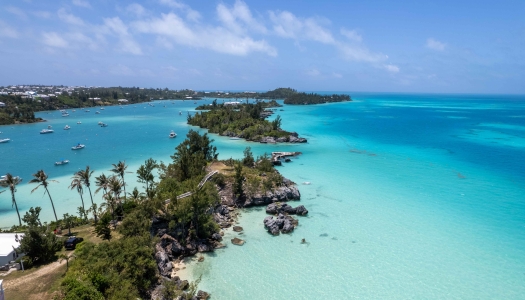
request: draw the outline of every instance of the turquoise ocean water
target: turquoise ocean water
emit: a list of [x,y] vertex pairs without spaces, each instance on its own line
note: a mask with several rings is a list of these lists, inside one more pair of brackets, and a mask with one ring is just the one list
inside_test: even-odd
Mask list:
[[[264,208],[244,210],[239,222],[244,229],[245,246],[231,246],[208,255],[203,263],[192,263],[189,267],[193,278],[203,277],[199,288],[211,292],[214,299],[304,299],[323,298],[346,299],[525,299],[525,96],[469,96],[366,94],[352,93],[355,102],[307,106],[283,106],[283,129],[296,131],[310,142],[298,145],[267,145],[236,141],[213,135],[220,158],[241,157],[243,148],[250,145],[255,155],[273,151],[300,151],[304,153],[278,170],[298,184],[302,195],[301,203],[310,211],[292,235],[269,236],[263,228]],[[19,126],[0,126],[1,138],[12,138],[10,143],[0,145],[0,173],[10,172],[25,178],[16,195],[21,212],[36,204],[43,207],[42,215],[47,219],[53,218],[49,201],[40,189],[31,195],[32,186],[27,184],[32,174],[41,168],[60,183],[52,183],[49,188],[59,215],[73,213],[80,204],[78,194],[67,189],[72,173],[88,164],[99,174],[111,170],[111,164],[125,159],[132,172],[148,157],[167,161],[190,127],[185,123],[185,114],[196,106],[190,101],[155,101],[155,108],[144,104],[123,107],[108,107],[98,115],[77,110],[62,118],[59,112],[38,113],[49,122]],[[10,194],[0,194],[0,228],[16,224],[16,214],[10,203]],[[41,136],[38,132],[50,123],[56,133]],[[129,191],[136,185],[134,172],[126,176]],[[52,164],[63,157],[72,163],[59,167]],[[87,147],[76,152],[69,149],[79,141]],[[168,139],[170,129],[180,134],[176,139]],[[98,120],[110,124],[105,129],[97,126]],[[226,232],[227,240],[238,233]],[[61,129],[67,124],[73,127],[68,131]],[[304,237],[308,244],[299,243]]]

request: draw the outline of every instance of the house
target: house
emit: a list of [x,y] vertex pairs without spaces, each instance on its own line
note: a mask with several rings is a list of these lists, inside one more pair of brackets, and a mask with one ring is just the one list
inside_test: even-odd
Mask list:
[[[16,241],[16,237],[17,233],[0,233],[0,266],[5,265],[23,255],[18,255],[14,249],[19,247],[20,243]],[[18,237],[20,238],[24,235],[22,233],[18,233]]]
[[129,101],[126,99],[118,99],[118,102],[121,103],[126,103]]
[[6,106],[5,103],[1,102],[0,103],[0,107],[5,107]]

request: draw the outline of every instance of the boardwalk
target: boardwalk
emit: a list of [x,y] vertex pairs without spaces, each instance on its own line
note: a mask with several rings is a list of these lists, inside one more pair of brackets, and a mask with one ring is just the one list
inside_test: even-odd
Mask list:
[[[201,189],[203,186],[211,177],[217,173],[219,172],[217,171],[212,171],[205,176],[198,185],[197,189]],[[187,192],[177,196],[177,200],[191,196],[193,194],[190,190],[189,192]],[[166,199],[165,202],[166,204],[170,203],[170,199]]]

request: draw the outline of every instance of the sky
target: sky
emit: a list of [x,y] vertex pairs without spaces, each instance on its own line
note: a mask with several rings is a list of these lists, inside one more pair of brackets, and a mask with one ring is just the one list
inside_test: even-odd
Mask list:
[[167,0],[120,1],[108,0],[1,0],[0,8],[0,85],[25,84],[108,86],[133,86],[174,89],[264,91],[280,87],[291,87],[301,91],[345,91],[368,92],[511,94],[525,94],[525,1],[444,0],[440,1],[324,1],[272,0],[257,1],[225,0],[195,0],[189,1]]

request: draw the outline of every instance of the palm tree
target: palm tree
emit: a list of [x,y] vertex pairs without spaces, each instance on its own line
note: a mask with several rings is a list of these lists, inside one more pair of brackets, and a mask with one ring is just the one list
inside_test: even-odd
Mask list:
[[139,202],[144,198],[144,193],[138,191],[137,187],[135,187],[131,193],[128,193],[128,195],[130,198],[132,200],[138,203]]
[[81,197],[82,205],[83,210],[85,211],[85,207],[83,199],[83,192],[82,181],[75,175],[69,187],[71,190],[76,189],[80,196]]
[[112,164],[114,168],[111,171],[118,175],[121,179],[122,181],[122,185],[124,188],[124,195],[126,195],[125,184],[124,175],[128,166],[124,163],[126,162],[119,161],[118,164]]
[[0,186],[1,186],[5,188],[9,187],[12,197],[12,205],[14,205],[19,219],[19,225],[22,226],[21,220],[19,212],[15,198],[16,187],[22,180],[21,178],[17,176],[13,176],[9,173],[8,173],[4,176],[6,176],[4,180],[0,181]]
[[122,210],[122,203],[120,199],[120,195],[122,191],[123,183],[116,175],[110,177],[108,182],[108,186],[111,192],[113,192],[113,196],[116,202],[118,202]]
[[31,191],[31,194],[41,186],[43,186],[48,195],[51,202],[56,221],[58,224],[58,220],[53,202],[50,194],[48,190],[48,186],[49,182],[53,181],[54,182],[58,182],[55,180],[49,180],[48,182],[48,175],[43,171],[45,170],[40,170],[36,172],[38,173],[33,174],[34,179],[28,182],[31,183],[38,183],[38,186]]
[[[90,170],[90,167],[88,166],[87,165],[85,170],[81,170],[75,173],[75,174],[88,189],[90,196],[92,204],[93,205],[94,204],[91,191],[90,188],[90,178],[94,171]],[[95,211],[93,212],[94,216],[95,224],[97,221],[97,216]]]
[[96,177],[95,176],[96,182],[95,181],[97,187],[98,187],[95,192],[96,193],[98,193],[102,188],[104,196],[107,192],[109,179],[108,178],[105,174],[102,173],[100,176]]

